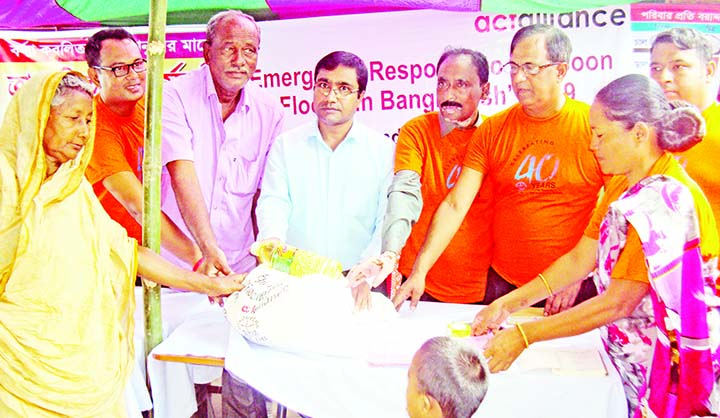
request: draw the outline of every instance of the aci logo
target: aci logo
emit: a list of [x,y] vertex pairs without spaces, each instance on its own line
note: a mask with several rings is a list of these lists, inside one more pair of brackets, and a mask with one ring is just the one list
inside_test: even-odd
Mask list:
[[540,188],[554,188],[554,183],[550,181],[556,176],[560,163],[560,159],[550,152],[538,159],[535,155],[527,154],[515,173],[515,178],[516,182],[515,186],[518,191],[523,191],[530,187],[535,189]]

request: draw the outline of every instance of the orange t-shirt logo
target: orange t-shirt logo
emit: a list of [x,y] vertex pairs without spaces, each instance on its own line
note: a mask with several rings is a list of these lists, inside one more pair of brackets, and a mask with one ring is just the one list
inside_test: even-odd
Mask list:
[[[558,171],[560,163],[560,159],[552,153],[547,153],[539,159],[534,155],[530,154],[526,155],[515,174],[516,188],[521,191],[525,190],[530,184],[537,183],[547,183],[555,177]],[[540,187],[540,185],[535,185],[535,187]]]
[[450,171],[446,179],[446,185],[447,189],[450,189],[455,186],[462,170],[462,166],[458,164],[455,164],[453,168]]

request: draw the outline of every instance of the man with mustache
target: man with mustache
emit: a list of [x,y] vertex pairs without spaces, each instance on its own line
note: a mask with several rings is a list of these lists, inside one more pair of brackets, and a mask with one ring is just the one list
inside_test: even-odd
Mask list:
[[[322,58],[316,65],[313,107],[318,119],[280,135],[272,146],[268,159],[257,209],[258,239],[276,240],[338,260],[346,270],[362,259],[379,255],[382,221],[386,207],[388,187],[391,179],[395,145],[391,140],[357,121],[354,116],[365,95],[369,72],[364,62],[357,55],[344,51],[335,51]],[[369,302],[369,286],[364,283],[353,289],[357,309],[364,309]]]
[[[564,95],[562,87],[571,53],[570,39],[555,26],[539,24],[524,27],[515,34],[510,46],[510,59],[502,68],[510,74],[512,89],[519,103],[488,118],[477,128],[467,148],[462,171],[456,183],[438,207],[409,277],[394,300],[398,307],[408,297],[412,298],[411,306],[416,305],[420,297],[417,289],[460,227],[482,186],[491,185],[493,209],[486,219],[492,229],[493,245],[491,265],[487,278],[486,300],[493,300],[534,279],[553,261],[574,247],[580,238],[591,216],[603,178],[597,161],[589,149],[591,132],[588,120],[589,106]],[[590,279],[564,289],[548,289],[547,314],[555,313],[597,294]],[[477,242],[487,237],[476,236]]]
[[[247,272],[256,266],[256,259],[248,251],[255,239],[253,210],[268,152],[272,142],[281,131],[283,110],[278,101],[249,81],[256,69],[260,44],[260,29],[252,17],[238,11],[230,10],[218,13],[209,20],[203,50],[205,64],[198,69],[169,81],[163,90],[163,117],[162,159],[165,166],[162,209],[186,233],[192,236],[202,252],[202,258],[194,262],[194,268],[204,273],[225,275],[234,272]],[[236,381],[223,372],[223,417],[254,417],[267,415],[264,398],[244,383]],[[170,182],[173,192],[168,192],[166,179]]]
[[[410,275],[414,261],[421,247],[432,217],[443,198],[455,185],[461,170],[466,147],[472,135],[484,119],[478,109],[479,102],[487,97],[489,71],[487,58],[480,52],[462,48],[448,48],[438,60],[436,94],[439,111],[426,113],[407,122],[399,131],[395,162],[395,173],[389,195],[389,199],[383,227],[383,253],[386,259],[399,260],[398,270],[406,277]],[[485,186],[474,200],[460,229],[423,281],[409,282],[403,290],[420,296],[420,300],[459,303],[475,303],[483,301],[485,294],[485,283],[491,255],[492,239],[487,219],[491,210],[489,186]]]
[[[86,176],[107,213],[127,230],[129,236],[142,243],[142,210],[143,204],[142,171],[144,136],[146,62],[134,37],[123,28],[99,30],[89,38],[85,48],[88,76],[99,89],[95,101],[97,124],[95,144],[92,159],[86,171]],[[202,255],[199,248],[163,213],[161,217],[161,229],[162,245],[190,266]]]
[[[707,134],[701,142],[688,150],[677,155],[679,160],[689,174],[700,186],[710,202],[716,221],[720,220],[720,177],[717,172],[717,161],[720,157],[720,104],[717,100],[718,92],[717,63],[713,58],[713,53],[717,51],[708,37],[692,28],[674,28],[658,34],[654,39],[651,49],[650,77],[660,85],[669,100],[681,99],[693,104],[701,111],[706,123]],[[717,285],[717,291],[720,295],[720,278]]]

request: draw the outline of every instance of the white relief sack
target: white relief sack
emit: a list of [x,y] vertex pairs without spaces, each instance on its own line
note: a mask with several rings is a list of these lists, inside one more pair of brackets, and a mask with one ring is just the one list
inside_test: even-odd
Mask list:
[[345,357],[366,357],[368,340],[372,338],[373,331],[387,321],[396,318],[397,314],[390,300],[380,293],[372,292],[371,310],[355,312],[352,294],[345,280],[332,279],[322,275],[311,275],[300,278],[260,265],[251,271],[245,279],[245,289],[229,296],[224,302],[226,315],[231,325],[249,341],[259,344],[288,351],[317,353]]

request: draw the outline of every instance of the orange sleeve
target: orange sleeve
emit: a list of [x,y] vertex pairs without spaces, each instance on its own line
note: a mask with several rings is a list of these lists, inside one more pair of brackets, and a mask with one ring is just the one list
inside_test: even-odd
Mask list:
[[[611,274],[612,279],[627,279],[644,282],[649,282],[647,267],[645,263],[645,258],[640,239],[637,233],[633,227],[629,224],[625,247],[620,254]],[[627,180],[622,176],[614,176],[606,185],[602,196],[595,208],[591,219],[587,227],[584,232],[584,235],[595,240],[599,240],[599,232],[600,226],[608,210],[610,204],[618,199],[627,188]]]
[[585,236],[594,240],[599,240],[599,233],[600,225],[604,217],[607,212],[609,203],[605,199],[605,193],[593,211],[592,216],[589,223],[584,231]]
[[633,227],[629,224],[626,242],[625,246],[620,254],[611,274],[611,279],[627,279],[647,283],[649,283],[647,266],[645,261],[645,257],[639,236]]
[[477,171],[484,173],[488,173],[488,162],[486,150],[483,148],[486,141],[486,136],[490,134],[490,120],[488,119],[480,125],[473,135],[467,147],[463,165]]
[[126,159],[124,153],[124,149],[119,137],[114,131],[106,129],[98,129],[96,133],[93,155],[86,171],[86,176],[89,182],[93,185],[116,173],[126,171],[133,173],[133,171]]
[[[611,274],[612,279],[626,279],[649,283],[647,266],[645,262],[645,258],[640,239],[635,229],[629,224],[626,241],[626,244],[619,256]],[[620,176],[614,176],[607,185],[602,197],[595,209],[590,222],[585,230],[584,235],[595,240],[599,240],[599,231],[600,225],[608,210],[610,204],[619,198],[626,188],[626,180]]]
[[627,189],[627,181],[621,176],[614,176],[607,182],[600,198],[594,210],[589,223],[584,232],[584,235],[591,239],[598,240],[600,226],[608,210],[610,204],[619,198],[622,193]]
[[398,137],[395,154],[395,165],[394,169],[396,173],[402,170],[410,170],[422,175],[423,157],[426,152],[423,148],[422,139],[424,134],[414,119],[401,127]]

